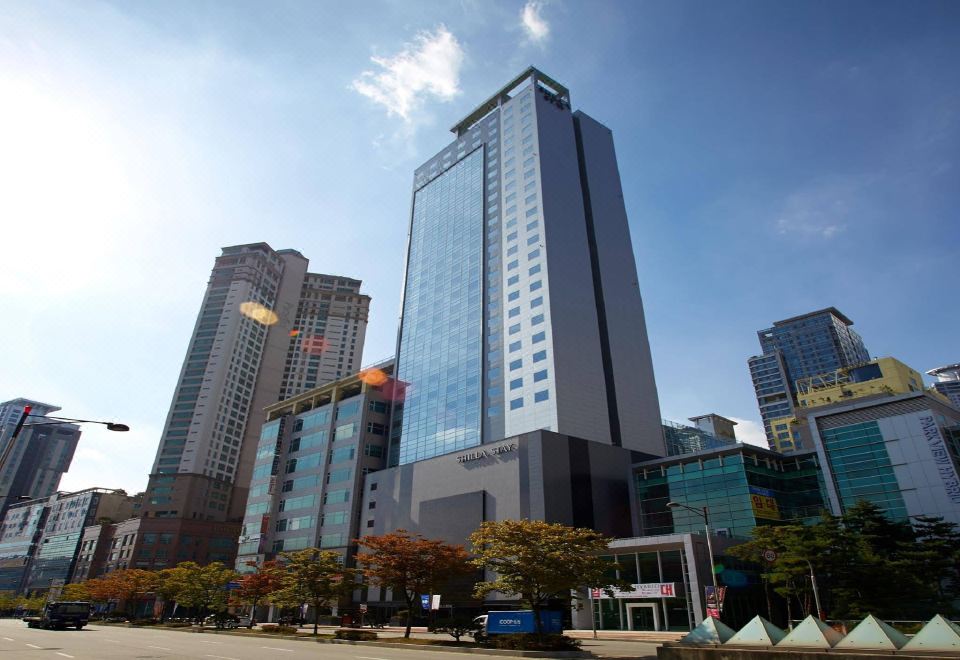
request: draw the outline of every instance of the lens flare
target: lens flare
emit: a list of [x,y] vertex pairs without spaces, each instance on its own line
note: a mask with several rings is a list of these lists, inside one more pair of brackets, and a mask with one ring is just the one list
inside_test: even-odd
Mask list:
[[263,305],[254,301],[247,301],[240,304],[239,309],[241,314],[257,322],[268,326],[276,324],[279,319],[277,314]]
[[389,379],[386,373],[379,369],[375,368],[371,368],[360,372],[357,377],[363,382],[374,387],[379,387],[386,383]]

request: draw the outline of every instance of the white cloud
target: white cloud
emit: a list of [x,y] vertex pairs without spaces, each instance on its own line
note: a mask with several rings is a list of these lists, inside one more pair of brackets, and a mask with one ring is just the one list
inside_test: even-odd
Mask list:
[[529,0],[523,8],[521,14],[521,18],[522,24],[529,38],[536,42],[543,42],[549,35],[549,24],[545,21],[541,15],[542,3],[537,0]]
[[858,220],[861,216],[868,217],[873,211],[869,189],[875,182],[875,177],[868,175],[835,176],[811,182],[793,191],[785,198],[775,223],[777,234],[808,239],[831,239],[846,231],[850,223]]
[[406,44],[400,52],[391,57],[374,57],[370,59],[382,69],[378,72],[365,70],[351,85],[354,90],[386,108],[390,115],[397,115],[410,122],[412,112],[422,104],[425,97],[433,96],[447,102],[459,93],[459,76],[464,57],[463,48],[452,33],[441,25],[433,32],[420,32],[412,43]]
[[730,417],[731,420],[737,422],[736,433],[738,442],[758,446],[765,448],[769,448],[765,433],[762,425],[756,421],[733,417]]

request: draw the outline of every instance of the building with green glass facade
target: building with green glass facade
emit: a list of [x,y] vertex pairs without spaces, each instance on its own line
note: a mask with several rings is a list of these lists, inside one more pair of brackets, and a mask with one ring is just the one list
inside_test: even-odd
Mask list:
[[862,499],[876,504],[891,518],[903,520],[919,516],[938,516],[960,525],[960,442],[960,411],[936,396],[916,391],[906,394],[854,401],[811,409],[800,420],[804,434],[812,438],[815,450],[824,469],[824,479],[831,511],[839,515]]
[[633,485],[635,489],[634,526],[640,536],[648,536],[698,531],[703,529],[703,516],[679,507],[669,508],[666,504],[674,502],[697,509],[708,508],[711,528],[721,536],[747,538],[755,526],[766,524],[786,524],[815,520],[828,505],[817,452],[801,452],[787,456],[750,445],[736,444],[694,453],[647,461],[633,466]]

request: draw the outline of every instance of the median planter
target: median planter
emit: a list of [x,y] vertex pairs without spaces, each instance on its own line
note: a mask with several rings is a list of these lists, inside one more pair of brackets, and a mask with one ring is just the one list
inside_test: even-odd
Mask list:
[[353,641],[374,641],[378,639],[377,633],[370,631],[351,629],[339,629],[334,632],[335,639]]

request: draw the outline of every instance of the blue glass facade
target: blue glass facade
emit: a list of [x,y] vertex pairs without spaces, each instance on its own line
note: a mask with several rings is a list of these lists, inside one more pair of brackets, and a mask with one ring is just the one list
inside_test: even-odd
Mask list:
[[879,425],[875,420],[821,431],[822,442],[829,462],[834,482],[844,511],[860,500],[866,500],[882,508],[891,519],[908,520],[908,513]]
[[402,440],[399,450],[399,463],[403,464],[478,445],[481,441],[482,291],[484,161],[483,148],[477,148],[415,192],[403,308],[403,318],[398,357],[398,379],[406,385],[406,397],[402,411]]
[[726,531],[727,535],[748,538],[753,528],[762,525],[813,522],[826,507],[827,500],[822,476],[815,452],[785,456],[741,445],[682,457],[646,462],[633,467],[642,535],[655,535],[699,531],[703,529],[703,517],[684,508],[667,508],[667,502],[677,502],[697,509],[708,508],[711,528]]
[[748,362],[760,410],[768,440],[773,444],[775,431],[770,428],[770,420],[793,415],[796,397],[796,380],[801,379],[870,361],[870,356],[861,337],[851,327],[853,323],[833,307],[777,322],[772,327],[759,331],[757,335],[764,355],[752,357]]

